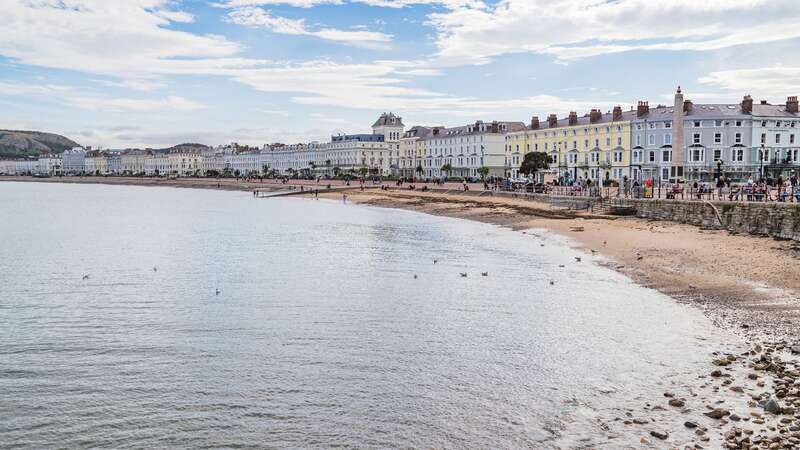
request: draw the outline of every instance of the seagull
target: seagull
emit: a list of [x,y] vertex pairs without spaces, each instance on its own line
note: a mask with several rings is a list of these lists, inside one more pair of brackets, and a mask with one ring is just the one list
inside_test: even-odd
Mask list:
[[541,245],[540,243],[540,247],[544,247],[544,246],[543,242]]
[[218,289],[216,289],[216,294],[214,294],[218,296],[219,295],[221,291]]
[[643,258],[643,256],[638,254],[637,255],[637,260],[642,260]]
[[418,278],[417,274],[414,274],[414,279],[417,279]]
[[84,274],[86,275],[83,275],[82,279],[84,280],[88,280],[90,277],[90,275],[88,274]]
[[591,253],[593,253],[593,254],[597,252],[595,251],[597,250],[591,249]]
[[460,273],[460,276],[463,277],[467,277],[467,273]]
[[560,268],[564,268],[566,266],[562,264],[558,266]]
[[603,244],[604,246],[607,245],[607,241],[603,241]]
[[485,277],[489,276],[488,275],[488,272],[482,272],[481,275]]
[[434,259],[433,262],[435,265],[438,261],[438,259]]
[[158,269],[156,269],[158,268],[154,266],[153,269],[154,272],[157,272]]
[[550,280],[549,283],[551,286],[554,285],[554,281],[552,280]]
[[576,262],[581,262],[581,257],[576,256],[575,258]]

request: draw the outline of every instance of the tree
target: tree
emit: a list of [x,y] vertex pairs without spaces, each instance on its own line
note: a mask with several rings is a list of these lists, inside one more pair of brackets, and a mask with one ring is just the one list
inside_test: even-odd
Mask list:
[[452,168],[451,164],[447,163],[448,164],[444,164],[441,168],[441,172],[446,173],[447,173],[448,178],[450,175],[451,170],[452,172]]
[[421,164],[420,164],[416,167],[415,171],[417,174],[421,176],[423,174],[424,170]]
[[485,178],[489,173],[490,172],[489,168],[485,166],[482,166],[477,169],[477,173],[481,176],[481,179],[485,179]]
[[369,173],[369,169],[366,167],[361,167],[358,171],[361,176],[364,177]]
[[333,172],[335,177],[338,177],[340,175],[341,171],[340,167],[336,166],[334,167],[333,168]]
[[519,172],[526,175],[534,174],[541,170],[549,168],[550,159],[548,154],[544,152],[532,152],[526,154],[520,166]]

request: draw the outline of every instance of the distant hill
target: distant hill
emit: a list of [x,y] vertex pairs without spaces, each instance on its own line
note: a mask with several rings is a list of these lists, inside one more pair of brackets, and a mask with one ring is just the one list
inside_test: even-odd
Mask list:
[[0,157],[18,157],[37,156],[43,153],[62,153],[66,150],[79,146],[77,143],[63,136],[57,134],[34,131],[8,130],[0,130]]
[[170,150],[168,151],[176,150],[180,150],[184,151],[191,150],[198,150],[202,151],[203,150],[210,149],[210,147],[206,145],[197,143],[185,143],[177,145],[161,150]]

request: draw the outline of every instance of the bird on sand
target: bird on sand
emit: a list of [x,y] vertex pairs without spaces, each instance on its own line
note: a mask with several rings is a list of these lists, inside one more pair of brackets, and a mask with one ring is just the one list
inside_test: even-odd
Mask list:
[[551,286],[554,285],[554,281],[552,280],[550,280],[549,283]]
[[581,262],[582,258],[581,260],[581,257],[578,257],[576,256],[575,258],[576,262]]
[[82,279],[84,280],[88,280],[90,277],[90,275],[88,274],[84,274],[86,275],[83,275]]
[[439,261],[436,259],[434,259],[433,262],[435,264]]
[[219,296],[217,295],[219,295],[221,291],[218,289],[216,289],[215,295]]
[[488,272],[482,272],[481,275],[485,277],[489,276],[488,275]]
[[564,268],[566,266],[562,264],[558,266],[560,268]]
[[467,273],[460,273],[460,276],[463,277],[467,277]]
[[416,279],[418,278],[417,274],[414,274],[413,278]]
[[157,272],[158,271],[157,267],[154,266],[153,269],[154,272]]

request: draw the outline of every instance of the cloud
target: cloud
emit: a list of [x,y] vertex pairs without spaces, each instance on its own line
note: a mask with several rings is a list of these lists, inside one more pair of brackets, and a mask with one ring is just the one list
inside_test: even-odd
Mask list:
[[712,85],[730,91],[735,91],[742,94],[747,94],[756,87],[759,95],[772,95],[780,97],[788,95],[800,95],[800,67],[788,67],[776,66],[774,67],[737,69],[711,72],[698,80],[701,84]]
[[31,84],[4,82],[0,81],[0,94],[8,96],[16,96],[28,98],[36,98],[48,101],[55,101],[63,105],[96,111],[119,112],[147,112],[163,110],[192,111],[203,108],[203,104],[178,96],[171,95],[163,98],[147,99],[142,99],[119,97],[111,97],[99,95],[90,95],[77,90],[70,86],[49,84]]
[[479,64],[489,62],[493,56],[515,53],[535,53],[550,54],[564,60],[637,50],[687,50],[700,51],[715,50],[739,45],[770,42],[800,37],[800,27],[796,26],[800,16],[796,0],[674,0],[658,2],[650,0],[502,0],[491,7],[458,6],[430,15],[428,23],[437,30],[438,55],[441,60],[453,64]]
[[264,9],[256,7],[244,7],[235,9],[228,13],[228,20],[233,23],[253,27],[263,27],[280,34],[311,36],[327,40],[344,43],[349,45],[373,48],[387,48],[386,43],[391,42],[393,36],[382,33],[359,30],[341,30],[333,28],[322,28],[318,30],[308,30],[304,19],[292,19],[274,16]]

